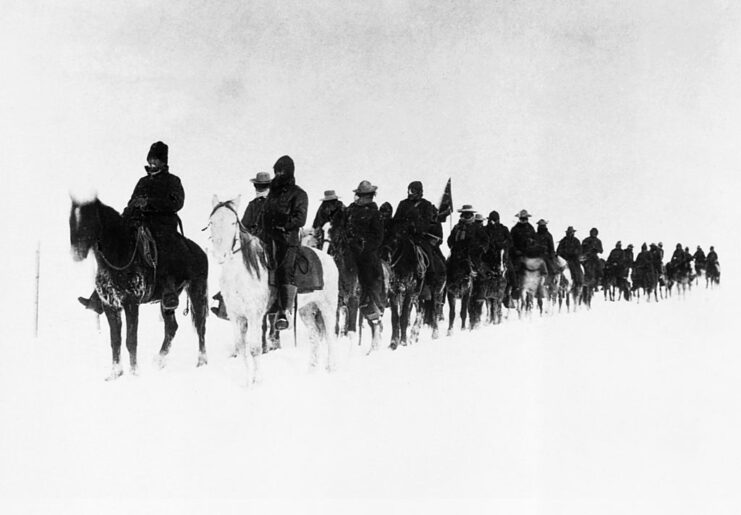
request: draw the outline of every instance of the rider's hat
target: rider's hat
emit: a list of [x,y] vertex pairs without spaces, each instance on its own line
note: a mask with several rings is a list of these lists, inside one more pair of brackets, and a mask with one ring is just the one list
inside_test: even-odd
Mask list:
[[256,185],[265,185],[270,184],[272,180],[270,174],[266,172],[258,172],[255,177],[249,180]]
[[150,149],[147,156],[147,162],[151,159],[157,159],[166,165],[168,162],[168,146],[161,141],[157,141],[151,145]]
[[571,233],[577,232],[576,231],[573,226],[569,226],[566,230],[566,234]]
[[357,195],[371,194],[375,193],[378,187],[373,185],[368,181],[363,179],[359,184],[357,189],[353,190]]
[[324,193],[324,197],[319,200],[324,201],[335,200],[339,198],[337,194],[336,195],[335,190],[325,190]]
[[457,210],[457,212],[462,213],[466,213],[470,212],[471,213],[475,213],[476,210],[470,205],[466,204],[461,207],[461,208]]
[[524,209],[515,215],[515,216],[519,218],[528,218],[532,216]]
[[537,223],[538,226],[546,226],[548,223],[548,221],[544,219],[539,219]]

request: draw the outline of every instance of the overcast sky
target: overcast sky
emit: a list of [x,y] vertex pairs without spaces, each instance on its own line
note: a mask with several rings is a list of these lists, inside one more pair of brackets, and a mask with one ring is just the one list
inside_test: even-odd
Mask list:
[[[635,243],[663,240],[671,249],[677,241],[728,248],[738,192],[741,58],[741,8],[732,1],[494,1],[469,2],[187,1],[153,4],[149,2],[13,1],[3,3],[0,54],[3,64],[0,103],[4,203],[2,217],[14,236],[24,241],[67,238],[68,190],[96,189],[103,201],[121,210],[143,170],[149,145],[159,139],[169,144],[171,171],[181,177],[187,193],[182,216],[191,237],[206,223],[212,194],[253,196],[249,178],[270,168],[279,155],[288,154],[295,159],[297,181],[309,194],[311,219],[324,189],[336,189],[347,202],[361,178],[379,185],[378,202],[399,203],[410,180],[423,180],[427,198],[437,203],[447,178],[453,177],[454,204],[470,203],[484,213],[497,208],[508,226],[522,207],[547,220],[557,240],[571,224],[582,238],[596,225],[608,250],[617,239]],[[18,214],[32,217],[30,223],[18,223]]]

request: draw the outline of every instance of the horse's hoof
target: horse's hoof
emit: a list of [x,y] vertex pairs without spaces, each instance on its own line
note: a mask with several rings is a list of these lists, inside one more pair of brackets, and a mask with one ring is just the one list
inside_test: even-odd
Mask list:
[[394,341],[393,340],[389,346],[389,348],[392,350],[396,350],[398,346],[398,343]]
[[134,366],[130,368],[130,374],[133,376],[139,376],[138,367]]
[[439,330],[437,329],[433,329],[432,335],[432,339],[434,340],[439,339]]
[[454,333],[452,329],[450,329],[447,331],[447,335],[448,337],[453,336]]
[[110,374],[110,375],[105,378],[105,381],[110,381],[115,380],[122,376],[123,375],[123,371],[122,369],[118,367],[114,367]]
[[201,353],[198,358],[197,367],[201,367],[202,366],[207,365],[208,362],[207,357],[205,353]]

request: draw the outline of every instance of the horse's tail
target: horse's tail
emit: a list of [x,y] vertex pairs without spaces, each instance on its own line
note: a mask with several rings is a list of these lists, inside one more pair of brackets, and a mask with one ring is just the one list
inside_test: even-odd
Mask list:
[[198,334],[201,335],[205,332],[205,325],[209,310],[208,307],[208,259],[204,251],[194,242],[190,240],[186,240],[191,253],[191,275],[187,288],[187,293],[191,304],[190,308],[191,320]]

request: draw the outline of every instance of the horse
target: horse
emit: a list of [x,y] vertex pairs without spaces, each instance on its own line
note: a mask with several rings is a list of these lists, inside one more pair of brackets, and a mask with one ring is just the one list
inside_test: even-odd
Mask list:
[[707,288],[719,285],[720,277],[720,265],[716,260],[711,262],[707,262],[706,267],[706,288]]
[[580,297],[580,301],[590,309],[593,296],[600,279],[599,272],[600,262],[598,258],[588,258],[583,256],[580,260],[582,263],[584,270],[584,280]]
[[448,329],[448,336],[453,335],[453,326],[455,321],[456,307],[456,299],[460,299],[460,307],[461,329],[465,329],[473,287],[473,280],[474,270],[470,259],[466,256],[458,254],[459,255],[451,255],[448,259],[446,265],[447,274],[446,287],[447,298],[449,306]]
[[491,324],[499,324],[502,320],[502,306],[505,296],[507,285],[505,278],[505,271],[500,263],[499,267],[489,265],[485,263],[473,279],[473,285],[469,313],[472,326],[475,327],[480,324],[483,316],[483,306],[486,305],[487,309],[487,318],[486,323]]
[[554,292],[550,295],[555,296],[555,300],[558,304],[559,312],[565,303],[568,312],[570,311],[573,298],[573,305],[575,310],[581,293],[582,280],[575,279],[570,266],[582,266],[578,263],[571,265],[561,256],[557,256],[555,261],[557,273],[554,284]]
[[[337,213],[330,221],[330,235],[331,239],[330,244],[331,253],[339,272],[339,286],[338,309],[336,319],[335,332],[336,336],[349,336],[357,332],[357,325],[359,317],[360,287],[357,268],[350,252],[345,226],[345,218],[343,213]],[[306,232],[304,244],[315,248],[321,248],[317,239],[318,235],[314,231]]]
[[[243,355],[247,371],[247,386],[257,382],[259,377],[259,359],[262,352],[262,343],[260,335],[263,325],[263,321],[274,298],[269,281],[270,272],[267,252],[262,241],[242,228],[238,212],[241,196],[223,202],[214,194],[209,222],[212,258],[221,266],[220,286],[229,318],[235,329],[235,349]],[[334,351],[335,335],[329,325],[336,315],[337,307],[339,274],[332,257],[322,251],[305,247],[309,252],[313,252],[318,259],[323,275],[323,288],[304,293],[300,287],[297,297],[297,307],[301,320],[309,330],[311,347],[310,364],[312,368],[318,365],[320,342],[326,342],[328,353],[326,367],[330,372],[334,366]]]
[[640,299],[640,293],[643,292],[646,296],[649,303],[653,294],[654,301],[658,301],[658,277],[655,272],[654,266],[650,263],[644,265],[638,264],[633,268],[632,277],[632,292],[634,292],[637,299]]
[[[393,351],[400,345],[407,345],[408,341],[417,342],[423,321],[431,326],[433,339],[438,338],[438,316],[445,285],[445,276],[438,273],[436,263],[431,262],[435,258],[426,252],[407,235],[394,233],[389,240],[386,252],[391,271],[389,287],[389,301],[392,317],[392,334],[390,347]],[[411,319],[412,308],[416,313],[415,320]],[[407,333],[411,323],[411,336],[407,339]]]
[[677,291],[683,298],[689,288],[690,290],[693,279],[690,264],[678,264],[669,262],[666,266],[667,288],[670,296],[673,285],[677,284]]
[[547,267],[544,259],[540,257],[523,257],[521,258],[522,266],[519,276],[519,295],[517,301],[517,307],[518,315],[522,318],[523,311],[530,312],[533,308],[535,299],[537,301],[538,308],[541,315],[543,314],[543,300],[546,296],[545,282],[547,275]]
[[[138,316],[140,304],[160,302],[166,278],[157,274],[156,259],[151,259],[148,232],[140,227],[136,235],[118,212],[96,198],[87,202],[72,201],[69,221],[71,246],[74,260],[81,261],[87,258],[92,248],[97,263],[96,290],[102,302],[104,312],[109,325],[112,354],[112,371],[106,380],[114,380],[124,373],[120,363],[121,346],[122,309],[126,320],[126,346],[129,353],[130,373],[137,375]],[[179,270],[174,270],[177,292],[187,291],[192,319],[198,338],[199,351],[197,366],[208,364],[205,343],[205,324],[208,311],[208,294],[207,290],[208,262],[205,252],[193,241],[186,239],[188,253],[184,258],[185,266]],[[165,329],[164,340],[159,352],[159,366],[164,368],[173,338],[178,328],[174,310],[161,308]]]

